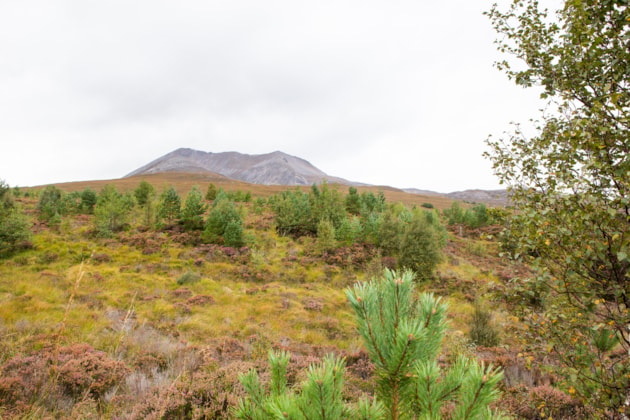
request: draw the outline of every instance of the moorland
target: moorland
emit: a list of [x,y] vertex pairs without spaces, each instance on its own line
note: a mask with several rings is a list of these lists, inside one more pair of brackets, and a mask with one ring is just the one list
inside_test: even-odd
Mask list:
[[519,278],[526,278],[530,268],[503,255],[499,238],[506,209],[488,207],[481,203],[459,203],[443,197],[411,194],[391,188],[332,185],[293,187],[254,185],[205,174],[166,173],[103,181],[79,182],[21,189],[4,187],[6,208],[20,215],[28,231],[3,249],[0,271],[0,414],[4,418],[233,418],[238,402],[247,395],[238,376],[255,368],[265,384],[269,381],[268,351],[283,350],[290,354],[287,370],[288,385],[298,384],[308,372],[308,367],[332,353],[346,360],[344,400],[352,402],[375,393],[375,369],[361,340],[346,291],[355,284],[381,276],[384,270],[414,269],[416,290],[440,297],[448,306],[448,327],[437,362],[447,367],[461,354],[502,369],[501,396],[492,406],[516,418],[579,418],[586,410],[571,394],[570,385],[544,368],[554,362],[525,346],[532,339],[517,307],[526,297],[516,285]]

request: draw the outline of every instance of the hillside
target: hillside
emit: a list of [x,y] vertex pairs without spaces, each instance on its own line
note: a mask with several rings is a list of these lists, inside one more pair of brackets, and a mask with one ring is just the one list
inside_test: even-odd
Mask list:
[[[299,382],[309,364],[332,352],[346,358],[347,400],[374,394],[374,367],[368,360],[345,295],[347,286],[379,276],[385,267],[395,267],[400,256],[352,228],[401,215],[397,222],[402,230],[415,215],[443,214],[422,206],[447,209],[452,201],[405,193],[397,189],[358,187],[359,202],[376,206],[370,216],[342,211],[339,232],[345,226],[347,236],[325,243],[309,217],[301,221],[310,224],[284,235],[281,226],[295,228],[294,224],[283,225],[280,203],[299,203],[300,196],[337,206],[347,201],[346,186],[290,188],[242,183],[212,174],[159,173],[108,181],[59,185],[62,207],[48,219],[37,208],[45,189],[28,189],[15,199],[34,223],[30,245],[4,258],[0,267],[0,346],[0,415],[4,418],[232,418],[231,410],[244,394],[237,376],[254,367],[268,377],[266,357],[270,348],[290,351],[289,382]],[[527,273],[527,268],[500,258],[495,226],[472,229],[460,225],[443,231],[443,216],[431,225],[448,236],[434,273],[417,279],[418,290],[433,292],[449,303],[449,324],[440,363],[449,363],[462,354],[505,368],[504,395],[497,405],[510,413],[529,413],[535,418],[540,401],[531,395],[550,378],[531,366],[533,357],[524,360],[520,343],[524,328],[512,313],[510,280]],[[203,230],[188,230],[183,223],[159,223],[150,207],[131,206],[115,231],[104,229],[101,220],[105,206],[89,211],[79,205],[79,193],[89,187],[104,196],[107,184],[131,193],[144,181],[156,187],[156,203],[170,184],[182,196],[182,204],[196,184],[204,193],[210,182],[224,190],[227,209],[234,207],[242,219],[242,246],[227,246],[224,237],[216,241]],[[487,348],[471,342],[477,304],[484,308],[493,320],[488,328],[498,334],[499,346]],[[204,220],[210,220],[216,205],[205,200]]]

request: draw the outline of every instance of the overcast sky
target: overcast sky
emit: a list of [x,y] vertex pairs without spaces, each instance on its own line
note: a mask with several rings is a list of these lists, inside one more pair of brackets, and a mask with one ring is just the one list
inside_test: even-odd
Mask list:
[[360,182],[447,192],[476,188],[500,188],[488,161],[482,158],[487,136],[509,130],[510,121],[528,121],[541,106],[536,92],[519,89],[492,65],[499,57],[492,42],[496,36],[483,12],[491,3],[483,0],[424,1],[412,0],[182,0],[178,1],[0,0],[0,178],[12,186],[29,186],[57,182],[118,178],[181,146],[209,152],[236,151],[255,155],[279,150],[305,159],[328,174]]

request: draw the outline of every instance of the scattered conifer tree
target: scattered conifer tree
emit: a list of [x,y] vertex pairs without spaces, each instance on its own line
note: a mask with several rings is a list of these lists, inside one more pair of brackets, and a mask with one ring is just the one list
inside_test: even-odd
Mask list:
[[158,217],[161,222],[171,225],[179,220],[181,213],[181,198],[173,186],[171,186],[161,194],[158,212]]
[[187,194],[181,214],[181,221],[186,230],[199,230],[203,229],[204,223],[203,216],[208,206],[203,201],[202,193],[195,187]]
[[143,208],[150,203],[153,199],[155,195],[155,190],[152,184],[148,183],[147,181],[143,180],[134,191],[134,195],[139,206]]
[[336,248],[335,229],[332,223],[329,220],[325,219],[318,222],[317,233],[317,240],[316,245],[317,251],[321,254]]
[[432,278],[436,268],[442,257],[441,250],[444,244],[439,231],[433,226],[429,222],[424,214],[429,212],[422,211],[414,216],[412,220],[405,229],[400,239],[399,260],[399,266],[412,270],[422,278]]
[[210,243],[224,243],[230,246],[240,246],[242,243],[242,219],[234,203],[225,199],[217,202],[214,208],[210,211],[202,237],[205,242]]
[[210,183],[207,188],[205,199],[209,201],[214,201],[216,198],[218,193],[218,189],[214,183]]
[[273,197],[270,202],[275,215],[276,230],[282,235],[289,235],[298,236],[316,233],[316,226],[312,212],[311,202],[309,199],[309,195],[299,190],[293,191],[285,191],[278,195]]
[[362,400],[355,405],[345,403],[342,396],[343,386],[344,361],[332,355],[326,356],[320,365],[310,365],[307,375],[307,379],[298,387],[298,393],[287,387],[286,371],[290,357],[287,352],[272,352],[268,355],[271,372],[270,391],[267,395],[255,369],[245,374],[240,375],[240,380],[249,396],[241,400],[235,411],[236,418],[250,420],[288,419],[311,420],[342,419],[356,420],[363,419],[381,419],[383,413],[382,406],[377,403],[370,403],[366,400]]
[[0,180],[0,257],[11,253],[17,250],[20,246],[31,238],[30,225],[23,213],[13,199],[11,190],[7,184]]
[[91,214],[94,212],[94,208],[98,199],[98,194],[93,190],[89,188],[85,188],[80,194],[80,212],[86,214]]
[[61,216],[65,213],[64,202],[64,193],[58,187],[50,185],[45,188],[40,195],[37,207],[39,220],[44,222],[51,226],[58,226],[61,221]]
[[361,197],[358,193],[356,187],[349,187],[349,191],[345,199],[345,203],[346,211],[352,214],[357,215],[361,213]]
[[236,248],[240,247],[244,245],[243,228],[241,218],[238,219],[230,220],[225,227],[223,238],[224,245]]
[[446,305],[431,294],[421,294],[416,301],[414,294],[414,275],[410,270],[402,273],[386,270],[382,278],[357,284],[346,293],[356,315],[359,331],[376,370],[377,397],[384,404],[387,419],[419,418],[442,419],[441,408],[446,404],[454,405],[449,418],[458,419],[482,419],[499,418],[500,415],[491,413],[488,405],[499,397],[497,386],[502,377],[501,371],[461,356],[446,372],[437,365],[437,358],[446,328]]
[[133,207],[135,203],[134,197],[130,193],[122,194],[113,185],[105,185],[99,194],[97,202],[94,211],[94,218],[96,229],[99,235],[104,236],[110,236],[111,234],[122,230],[128,222]]
[[316,232],[317,224],[322,220],[326,219],[330,221],[336,229],[339,226],[342,220],[346,217],[346,213],[344,200],[341,194],[338,190],[330,188],[325,181],[321,186],[313,185],[309,197],[311,205],[313,220],[314,233]]
[[[288,353],[270,353],[271,378],[270,393],[266,394],[257,372],[253,371],[239,377],[249,396],[241,401],[235,411],[236,417],[242,419],[424,419],[436,420],[444,418],[463,420],[502,418],[501,414],[492,412],[488,405],[500,396],[497,386],[502,377],[501,371],[461,356],[447,369],[442,369],[436,361],[446,328],[446,305],[429,293],[415,297],[413,272],[409,271],[402,273],[385,270],[382,277],[366,283],[359,283],[347,291],[349,301],[356,315],[359,330],[370,358],[376,369],[376,398],[371,401],[363,400],[355,406],[344,404],[342,398],[344,363],[333,356],[327,356],[320,365],[309,367],[308,377],[297,394],[287,389],[286,372],[289,357]],[[448,406],[447,415],[441,408]]]

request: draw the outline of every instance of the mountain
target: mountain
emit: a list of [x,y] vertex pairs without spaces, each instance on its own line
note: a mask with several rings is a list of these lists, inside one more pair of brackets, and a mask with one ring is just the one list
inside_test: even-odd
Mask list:
[[402,190],[408,193],[433,197],[440,197],[449,198],[456,201],[464,201],[474,203],[483,203],[495,206],[505,206],[509,204],[509,199],[507,190],[481,190],[477,189],[460,191],[448,193],[441,193],[413,188],[406,188]]
[[477,190],[468,190],[449,193],[444,195],[447,197],[459,201],[466,201],[476,203],[485,203],[487,204],[504,206],[509,203],[508,191],[504,189],[498,190]]
[[224,152],[218,153],[206,152],[185,148],[180,148],[155,160],[125,176],[127,177],[167,172],[177,172],[200,173],[207,172],[219,174],[229,178],[255,184],[270,185],[309,185],[325,181],[350,185],[360,185],[341,178],[330,176],[317,168],[306,160],[277,151],[267,154],[251,155],[234,152]]

